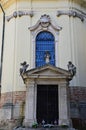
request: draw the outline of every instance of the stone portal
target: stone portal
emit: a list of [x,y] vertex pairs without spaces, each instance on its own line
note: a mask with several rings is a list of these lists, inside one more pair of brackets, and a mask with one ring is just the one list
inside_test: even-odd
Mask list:
[[61,125],[63,124],[70,125],[69,105],[68,90],[69,79],[70,81],[71,79],[71,74],[67,71],[57,67],[50,65],[47,64],[47,65],[33,69],[30,70],[24,73],[22,77],[26,86],[26,100],[25,117],[24,122],[25,126],[33,126],[31,125],[35,122],[41,123],[42,119],[44,119],[46,123],[54,123],[54,120],[57,120],[58,124]]

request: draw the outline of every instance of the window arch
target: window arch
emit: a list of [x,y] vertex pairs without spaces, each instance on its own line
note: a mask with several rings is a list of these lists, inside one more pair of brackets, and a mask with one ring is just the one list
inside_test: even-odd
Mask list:
[[[36,58],[35,56],[36,62],[36,67],[42,66],[46,64],[47,63],[48,63],[55,66],[55,40],[54,36],[51,32],[45,31],[43,31],[39,33],[38,34],[36,37]],[[49,56],[48,59],[45,57]]]

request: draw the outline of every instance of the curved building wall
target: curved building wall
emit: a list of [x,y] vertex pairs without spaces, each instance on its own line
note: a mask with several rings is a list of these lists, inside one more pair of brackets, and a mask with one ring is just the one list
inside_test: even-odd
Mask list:
[[[29,69],[34,67],[34,63],[33,54],[32,46],[34,46],[32,42],[32,34],[30,30],[27,28],[34,26],[40,18],[42,14],[43,15],[46,14],[50,16],[51,20],[56,26],[58,25],[63,28],[62,29],[59,33],[57,40],[58,41],[57,48],[58,51],[56,56],[56,65],[61,68],[66,69],[67,69],[67,67],[68,61],[72,61],[75,66],[77,67],[77,71],[76,75],[72,81],[71,80],[70,86],[81,86],[86,87],[86,79],[85,81],[86,73],[85,74],[86,66],[86,59],[85,61],[86,53],[86,35],[85,37],[86,31],[86,14],[83,14],[85,19],[84,21],[81,21],[81,18],[77,17],[69,16],[68,14],[64,15],[57,16],[57,11],[61,11],[65,12],[70,10],[77,11],[80,15],[81,13],[80,11],[86,12],[86,11],[85,7],[81,6],[82,3],[78,1],[79,2],[75,1],[76,2],[72,3],[67,0],[49,0],[51,1],[45,0],[41,1],[37,0],[29,1],[31,0],[18,0],[16,4],[15,0],[9,2],[9,0],[8,1],[7,3],[2,3],[5,10],[6,16],[5,35],[4,50],[2,78],[2,86],[1,91],[2,95],[5,95],[5,93],[16,92],[23,93],[26,89],[21,77],[19,73],[20,65],[23,61],[27,61],[29,65]],[[30,15],[28,14],[23,15],[19,16],[16,16],[15,11],[21,11],[30,13]],[[5,104],[3,102],[6,102],[5,98],[3,99],[1,104]],[[33,16],[31,15],[31,11],[33,11]],[[0,18],[1,20],[2,18],[1,13]],[[0,22],[1,27],[2,26],[2,22]],[[18,98],[18,103],[20,100],[18,96]],[[7,102],[12,102],[8,100]],[[0,43],[1,45],[1,41],[0,39]],[[17,100],[17,96],[15,96],[16,98]],[[1,40],[1,35],[0,38]]]

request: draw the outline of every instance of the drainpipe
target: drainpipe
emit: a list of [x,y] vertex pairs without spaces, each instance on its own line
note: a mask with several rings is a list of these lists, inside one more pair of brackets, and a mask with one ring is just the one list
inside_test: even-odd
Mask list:
[[5,13],[3,8],[1,4],[0,3],[0,7],[3,13],[3,26],[2,35],[2,39],[1,52],[1,57],[0,70],[0,97],[1,95],[1,90],[2,84],[1,83],[2,77],[2,73],[3,61],[3,56],[4,44],[4,39],[5,27]]

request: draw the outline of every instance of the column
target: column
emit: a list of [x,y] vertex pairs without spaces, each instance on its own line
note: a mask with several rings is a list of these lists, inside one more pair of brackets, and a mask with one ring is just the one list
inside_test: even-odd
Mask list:
[[32,125],[36,120],[36,115],[34,114],[35,112],[35,103],[36,105],[35,100],[35,85],[34,81],[33,81],[29,82],[29,83],[26,90],[26,101],[25,114],[24,124],[27,128],[27,126],[31,127]]
[[59,84],[59,125],[68,125],[69,127],[70,123],[69,110],[68,97],[67,90],[67,86],[64,82],[64,84]]

